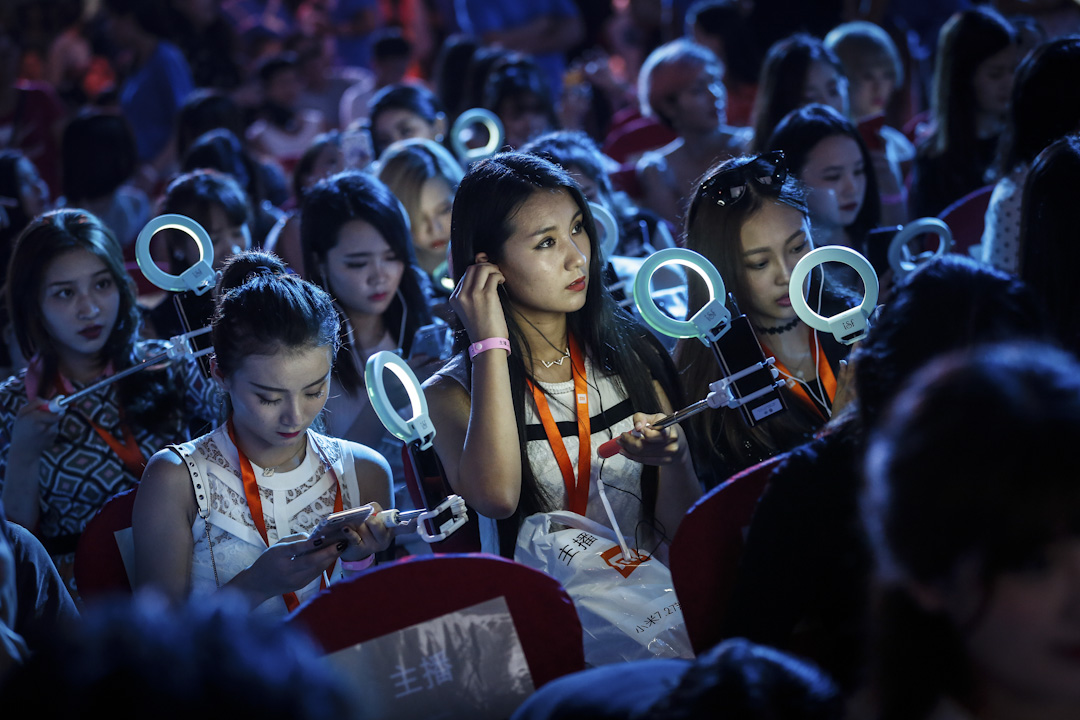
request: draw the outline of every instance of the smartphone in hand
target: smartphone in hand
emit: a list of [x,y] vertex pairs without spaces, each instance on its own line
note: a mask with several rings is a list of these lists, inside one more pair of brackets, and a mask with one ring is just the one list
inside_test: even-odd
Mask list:
[[328,544],[335,544],[346,539],[344,529],[349,526],[358,526],[362,524],[371,516],[373,509],[371,505],[365,505],[330,514],[319,523],[309,536],[314,546],[320,548]]

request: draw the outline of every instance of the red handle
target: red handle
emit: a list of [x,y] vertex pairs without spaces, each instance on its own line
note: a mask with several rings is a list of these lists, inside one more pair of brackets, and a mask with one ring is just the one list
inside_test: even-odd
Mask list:
[[619,454],[621,447],[618,443],[618,438],[614,438],[602,444],[598,449],[597,453],[600,458],[607,459]]

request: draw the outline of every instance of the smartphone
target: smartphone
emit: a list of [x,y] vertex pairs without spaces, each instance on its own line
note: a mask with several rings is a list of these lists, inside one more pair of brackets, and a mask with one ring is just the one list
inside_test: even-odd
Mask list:
[[371,515],[373,511],[372,505],[364,505],[358,507],[330,514],[319,523],[309,536],[314,546],[320,548],[328,544],[335,544],[347,538],[344,532],[345,527],[362,525]]
[[857,124],[857,129],[868,149],[873,152],[883,152],[885,149],[885,143],[880,131],[884,126],[886,118],[884,112],[882,112],[864,119]]
[[[747,317],[742,313],[732,319],[730,328],[713,346],[725,375],[729,376],[766,360],[765,355]],[[748,427],[752,427],[761,421],[788,408],[779,390],[775,389],[738,407]],[[734,394],[738,399],[775,384],[770,367],[764,367],[734,382]]]
[[415,333],[409,353],[409,359],[424,356],[433,359],[443,359],[449,356],[449,352],[452,345],[452,331],[446,323],[438,322],[420,327]]

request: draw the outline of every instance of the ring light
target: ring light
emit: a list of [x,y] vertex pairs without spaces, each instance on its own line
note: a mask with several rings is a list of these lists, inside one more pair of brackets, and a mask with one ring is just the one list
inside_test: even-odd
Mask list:
[[[843,246],[829,245],[812,250],[796,264],[789,281],[789,296],[792,308],[800,319],[815,330],[832,333],[837,340],[844,344],[851,344],[865,337],[868,326],[867,319],[876,307],[879,291],[878,278],[870,262],[858,252]],[[859,275],[864,285],[864,296],[861,304],[829,318],[823,317],[807,305],[804,290],[804,283],[811,270],[826,262],[840,262],[853,268]]]
[[[953,244],[953,238],[950,227],[939,218],[927,217],[915,220],[902,227],[894,236],[889,246],[888,253],[889,265],[898,281],[921,265],[945,254],[950,251]],[[912,256],[908,247],[911,241],[926,233],[937,235],[938,239],[938,248],[932,252],[928,251]]]
[[599,248],[604,259],[609,258],[614,252],[619,242],[619,230],[613,214],[603,206],[597,203],[588,202],[600,235]]
[[[696,337],[708,344],[720,338],[730,328],[731,314],[725,305],[726,291],[724,281],[714,266],[703,256],[696,252],[683,248],[667,248],[656,252],[646,259],[637,273],[633,290],[634,300],[643,318],[648,324],[659,332],[674,338],[685,338]],[[651,295],[651,280],[654,272],[668,265],[680,265],[695,271],[702,277],[709,291],[709,300],[690,320],[675,320],[659,309]]]
[[[505,137],[505,131],[499,118],[489,110],[482,108],[472,108],[462,112],[455,121],[450,134],[451,144],[456,154],[466,163],[471,163],[488,157],[495,153],[503,144]],[[482,148],[469,148],[463,136],[470,127],[477,124],[481,125],[488,131],[488,141]]]
[[[410,366],[397,355],[389,351],[381,351],[369,357],[365,367],[365,382],[370,401],[384,427],[395,436],[407,444],[415,440],[421,440],[420,449],[425,450],[432,446],[435,430],[429,419],[427,401],[419,382]],[[404,387],[409,397],[412,413],[411,420],[403,420],[389,400],[384,383],[384,369],[388,369],[397,377]]]
[[[212,266],[214,258],[213,242],[204,228],[191,218],[177,214],[164,214],[153,219],[142,229],[136,241],[135,251],[137,263],[141,271],[148,281],[166,291],[179,292],[192,291],[197,295],[202,295],[212,288],[217,278]],[[150,242],[155,234],[165,229],[182,230],[197,243],[200,254],[198,261],[179,275],[173,275],[160,269],[154,261],[150,252]]]

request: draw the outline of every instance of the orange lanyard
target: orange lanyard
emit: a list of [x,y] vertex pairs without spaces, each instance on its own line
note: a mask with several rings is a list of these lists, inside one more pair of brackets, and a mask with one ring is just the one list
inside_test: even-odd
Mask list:
[[591,421],[589,413],[586,373],[583,357],[575,338],[571,335],[568,340],[573,373],[579,446],[578,472],[576,477],[561,434],[553,417],[543,390],[528,381],[547,438],[562,473],[569,503],[569,511],[585,516],[588,499],[591,467]]
[[[837,384],[834,374],[817,337],[816,330],[810,342],[812,347],[816,346],[816,352],[815,363],[822,387],[830,402],[835,398]],[[800,382],[796,381],[789,389],[805,403],[817,412],[824,419],[828,419],[824,412],[824,408],[820,407],[809,395],[807,391]],[[795,377],[780,360],[775,359],[775,368],[783,375],[790,378]],[[766,356],[776,356],[765,343],[759,339]]]
[[[269,546],[268,536],[258,484],[251,464],[237,442],[231,417],[227,424],[229,437],[238,452],[242,481],[246,499],[254,522],[264,542]],[[294,591],[282,596],[290,613],[299,605],[299,601]],[[340,485],[335,475],[335,481],[337,488],[334,504],[334,512],[340,512],[343,508],[343,503]],[[326,589],[325,576],[321,582],[321,588]]]
[[[146,463],[145,455],[139,446],[128,424],[124,421],[123,410],[118,404],[119,426],[124,437],[124,441],[119,441],[108,431],[98,425],[87,415],[79,411],[79,413],[91,427],[116,455],[128,471],[137,478],[140,478]],[[58,374],[57,384],[69,395],[74,393],[75,389],[68,379]]]

